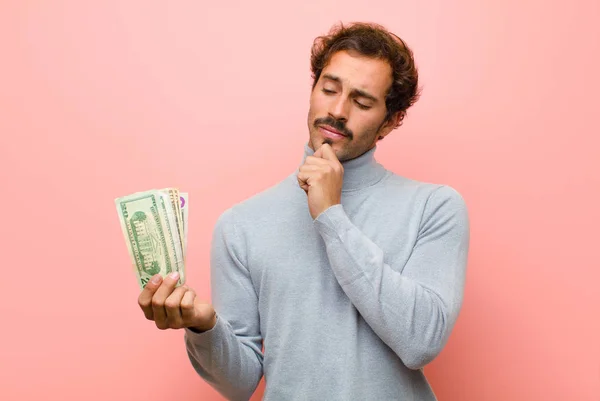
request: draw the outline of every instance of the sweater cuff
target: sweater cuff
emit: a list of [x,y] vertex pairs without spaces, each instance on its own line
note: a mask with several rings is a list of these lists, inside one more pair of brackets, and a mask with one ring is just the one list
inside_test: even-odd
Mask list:
[[337,204],[328,208],[320,214],[317,217],[314,221],[315,226],[318,232],[322,235],[325,240],[330,239],[338,239],[344,233],[350,229],[353,225],[343,208],[342,204]]
[[202,333],[198,333],[193,331],[188,328],[184,328],[186,341],[187,341],[195,346],[195,348],[204,349],[208,349],[213,347],[218,340],[226,335],[226,326],[224,322],[217,313],[216,323],[214,327]]

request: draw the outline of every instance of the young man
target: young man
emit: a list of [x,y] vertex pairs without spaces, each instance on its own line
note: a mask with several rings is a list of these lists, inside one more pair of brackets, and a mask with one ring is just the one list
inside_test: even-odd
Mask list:
[[410,49],[398,38],[377,25],[356,24],[336,29],[315,41],[311,59],[314,80],[308,115],[309,138],[300,168],[277,185],[224,211],[216,224],[211,253],[212,306],[197,299],[193,290],[185,286],[174,289],[177,277],[157,278],[140,293],[139,302],[147,318],[152,319],[160,329],[185,327],[185,341],[190,361],[199,375],[229,400],[249,400],[263,374],[266,380],[264,400],[436,400],[421,368],[437,356],[446,343],[461,308],[469,242],[468,216],[463,199],[452,187],[419,182],[392,173],[374,160],[375,144],[400,125],[407,109],[418,99],[417,73]]

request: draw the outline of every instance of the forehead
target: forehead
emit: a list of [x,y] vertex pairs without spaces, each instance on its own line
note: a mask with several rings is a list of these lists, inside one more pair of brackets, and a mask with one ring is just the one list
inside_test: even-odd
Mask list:
[[355,52],[341,51],[337,51],[331,58],[329,62],[320,75],[330,74],[340,78],[343,86],[347,86],[350,89],[358,89],[367,91],[376,96],[384,97],[392,83],[392,69],[388,62],[384,60],[364,56]]

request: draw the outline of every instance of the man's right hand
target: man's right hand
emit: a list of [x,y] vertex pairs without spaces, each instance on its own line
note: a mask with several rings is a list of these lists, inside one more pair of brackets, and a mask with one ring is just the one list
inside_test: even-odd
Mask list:
[[163,279],[159,274],[153,276],[142,291],[138,299],[138,303],[143,311],[147,319],[152,320],[160,330],[188,328],[196,332],[203,332],[212,329],[216,323],[216,314],[212,305],[200,301],[193,290],[185,285],[175,288],[180,275],[176,272]]

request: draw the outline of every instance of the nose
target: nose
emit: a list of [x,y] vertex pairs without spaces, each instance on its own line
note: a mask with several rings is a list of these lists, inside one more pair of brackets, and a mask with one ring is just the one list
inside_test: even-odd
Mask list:
[[343,122],[347,122],[348,118],[348,109],[346,100],[341,95],[333,100],[330,106],[329,115],[334,118]]

